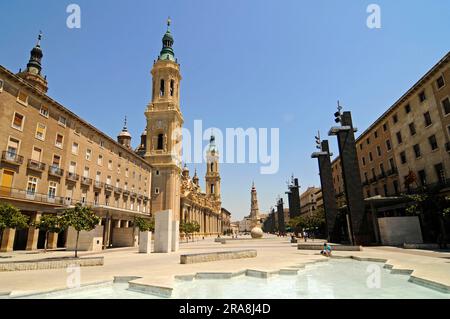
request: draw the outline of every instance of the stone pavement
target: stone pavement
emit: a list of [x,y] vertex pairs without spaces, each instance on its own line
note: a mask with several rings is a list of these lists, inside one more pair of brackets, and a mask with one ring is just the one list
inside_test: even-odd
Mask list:
[[[172,287],[176,276],[194,275],[198,273],[212,272],[221,273],[235,273],[248,270],[252,270],[269,273],[295,266],[300,267],[306,264],[329,259],[320,255],[318,251],[297,250],[297,244],[291,244],[289,236],[282,238],[266,235],[264,239],[246,240],[228,240],[226,244],[214,243],[214,237],[199,241],[180,244],[180,252],[165,254],[139,254],[137,248],[128,248],[114,249],[94,254],[81,251],[80,256],[104,256],[104,267],[81,267],[81,281],[82,285],[114,280],[114,276],[130,276],[141,277],[133,282],[141,284],[168,287]],[[349,252],[334,252],[334,257],[345,257],[354,256],[360,258],[372,258],[386,260],[394,269],[413,270],[412,276],[443,285],[450,289],[450,253],[446,253],[411,250],[389,247],[365,247],[363,251]],[[10,272],[0,272],[0,294],[11,293],[16,296],[25,293],[34,293],[66,288],[69,274],[66,269],[41,270]],[[218,261],[198,264],[180,264],[180,254],[241,250],[243,249],[253,249],[257,251],[257,258]],[[8,255],[12,258],[0,258],[0,262],[5,261],[39,259],[44,257],[71,256],[73,252],[58,251],[45,254],[31,254],[22,252],[8,253],[1,253],[0,257]]]

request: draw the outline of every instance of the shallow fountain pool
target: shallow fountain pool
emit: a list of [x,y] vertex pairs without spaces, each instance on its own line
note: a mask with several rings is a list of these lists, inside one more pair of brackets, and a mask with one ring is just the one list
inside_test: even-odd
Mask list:
[[[189,281],[176,281],[171,298],[182,299],[201,299],[205,298],[214,299],[349,299],[357,298],[368,299],[404,299],[443,298],[450,299],[450,295],[409,282],[409,275],[391,274],[389,270],[383,268],[383,263],[363,262],[351,260],[333,260],[329,262],[309,265],[304,269],[299,270],[298,275],[279,275],[264,279],[243,276],[235,277],[231,279],[205,279]],[[78,289],[30,296],[26,298],[77,299],[154,299],[159,297],[129,290],[127,284],[113,284],[94,287],[85,287]]]

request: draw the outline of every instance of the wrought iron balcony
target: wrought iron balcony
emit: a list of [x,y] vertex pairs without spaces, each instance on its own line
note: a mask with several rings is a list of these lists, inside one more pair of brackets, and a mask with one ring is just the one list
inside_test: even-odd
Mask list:
[[138,199],[142,200],[143,198],[144,200],[144,195],[140,194],[138,194]]
[[2,154],[2,161],[12,164],[16,165],[20,165],[24,163],[23,162],[24,158],[16,153],[15,152],[3,151]]
[[66,180],[73,182],[77,182],[79,179],[79,175],[75,173],[69,172],[67,172],[66,176]]
[[122,189],[118,187],[114,187],[114,192],[118,194],[120,194],[124,191]]
[[62,177],[64,174],[64,170],[55,165],[51,165],[50,167],[49,165],[49,172],[48,170],[49,175],[55,176],[58,177]]
[[137,197],[137,193],[133,192],[131,192],[130,195],[132,198],[136,198]]
[[378,179],[383,179],[387,177],[386,173],[384,172],[382,172],[379,176],[378,174]]
[[130,191],[128,190],[123,190],[123,195],[125,196],[129,196],[130,195]]
[[395,168],[390,169],[388,172],[388,176],[390,176],[398,174],[398,172],[397,168],[393,167]]
[[27,168],[33,170],[42,172],[45,171],[46,165],[45,163],[41,163],[41,162],[30,159],[28,161]]
[[98,189],[102,189],[104,185],[105,184],[99,181],[94,181],[94,188]]
[[5,187],[0,187],[0,197],[7,198],[30,201],[47,204],[64,205],[64,197],[55,196],[51,194],[41,194],[33,191],[22,189],[11,188]]
[[86,177],[81,177],[81,184],[87,186],[88,186],[92,185],[92,181],[94,181],[90,178]]
[[113,186],[109,184],[105,184],[105,190],[109,192],[111,192],[115,189],[114,188]]

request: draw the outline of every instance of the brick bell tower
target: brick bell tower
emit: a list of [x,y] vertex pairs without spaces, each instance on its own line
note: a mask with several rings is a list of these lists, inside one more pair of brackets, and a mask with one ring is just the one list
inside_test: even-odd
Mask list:
[[180,72],[180,66],[175,58],[173,48],[174,39],[170,31],[170,18],[167,22],[167,30],[162,39],[163,47],[158,58],[154,63],[151,72],[153,80],[152,85],[152,99],[147,108],[145,114],[147,122],[147,127],[145,159],[153,166],[151,186],[152,202],[152,214],[159,211],[172,209],[174,221],[180,219],[181,154],[181,129],[184,122],[179,103],[179,85],[182,78]]

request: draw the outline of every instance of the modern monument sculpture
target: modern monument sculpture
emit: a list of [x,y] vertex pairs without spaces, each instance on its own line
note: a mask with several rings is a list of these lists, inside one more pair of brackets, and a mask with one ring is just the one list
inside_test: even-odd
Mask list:
[[353,245],[370,244],[370,237],[368,229],[367,218],[365,213],[365,209],[359,165],[357,155],[355,138],[354,134],[357,130],[353,126],[351,112],[348,111],[341,113],[342,108],[338,103],[338,110],[335,114],[335,122],[342,126],[332,127],[329,132],[329,136],[337,136],[341,163],[342,165],[342,175],[344,184],[350,228],[350,240]]

